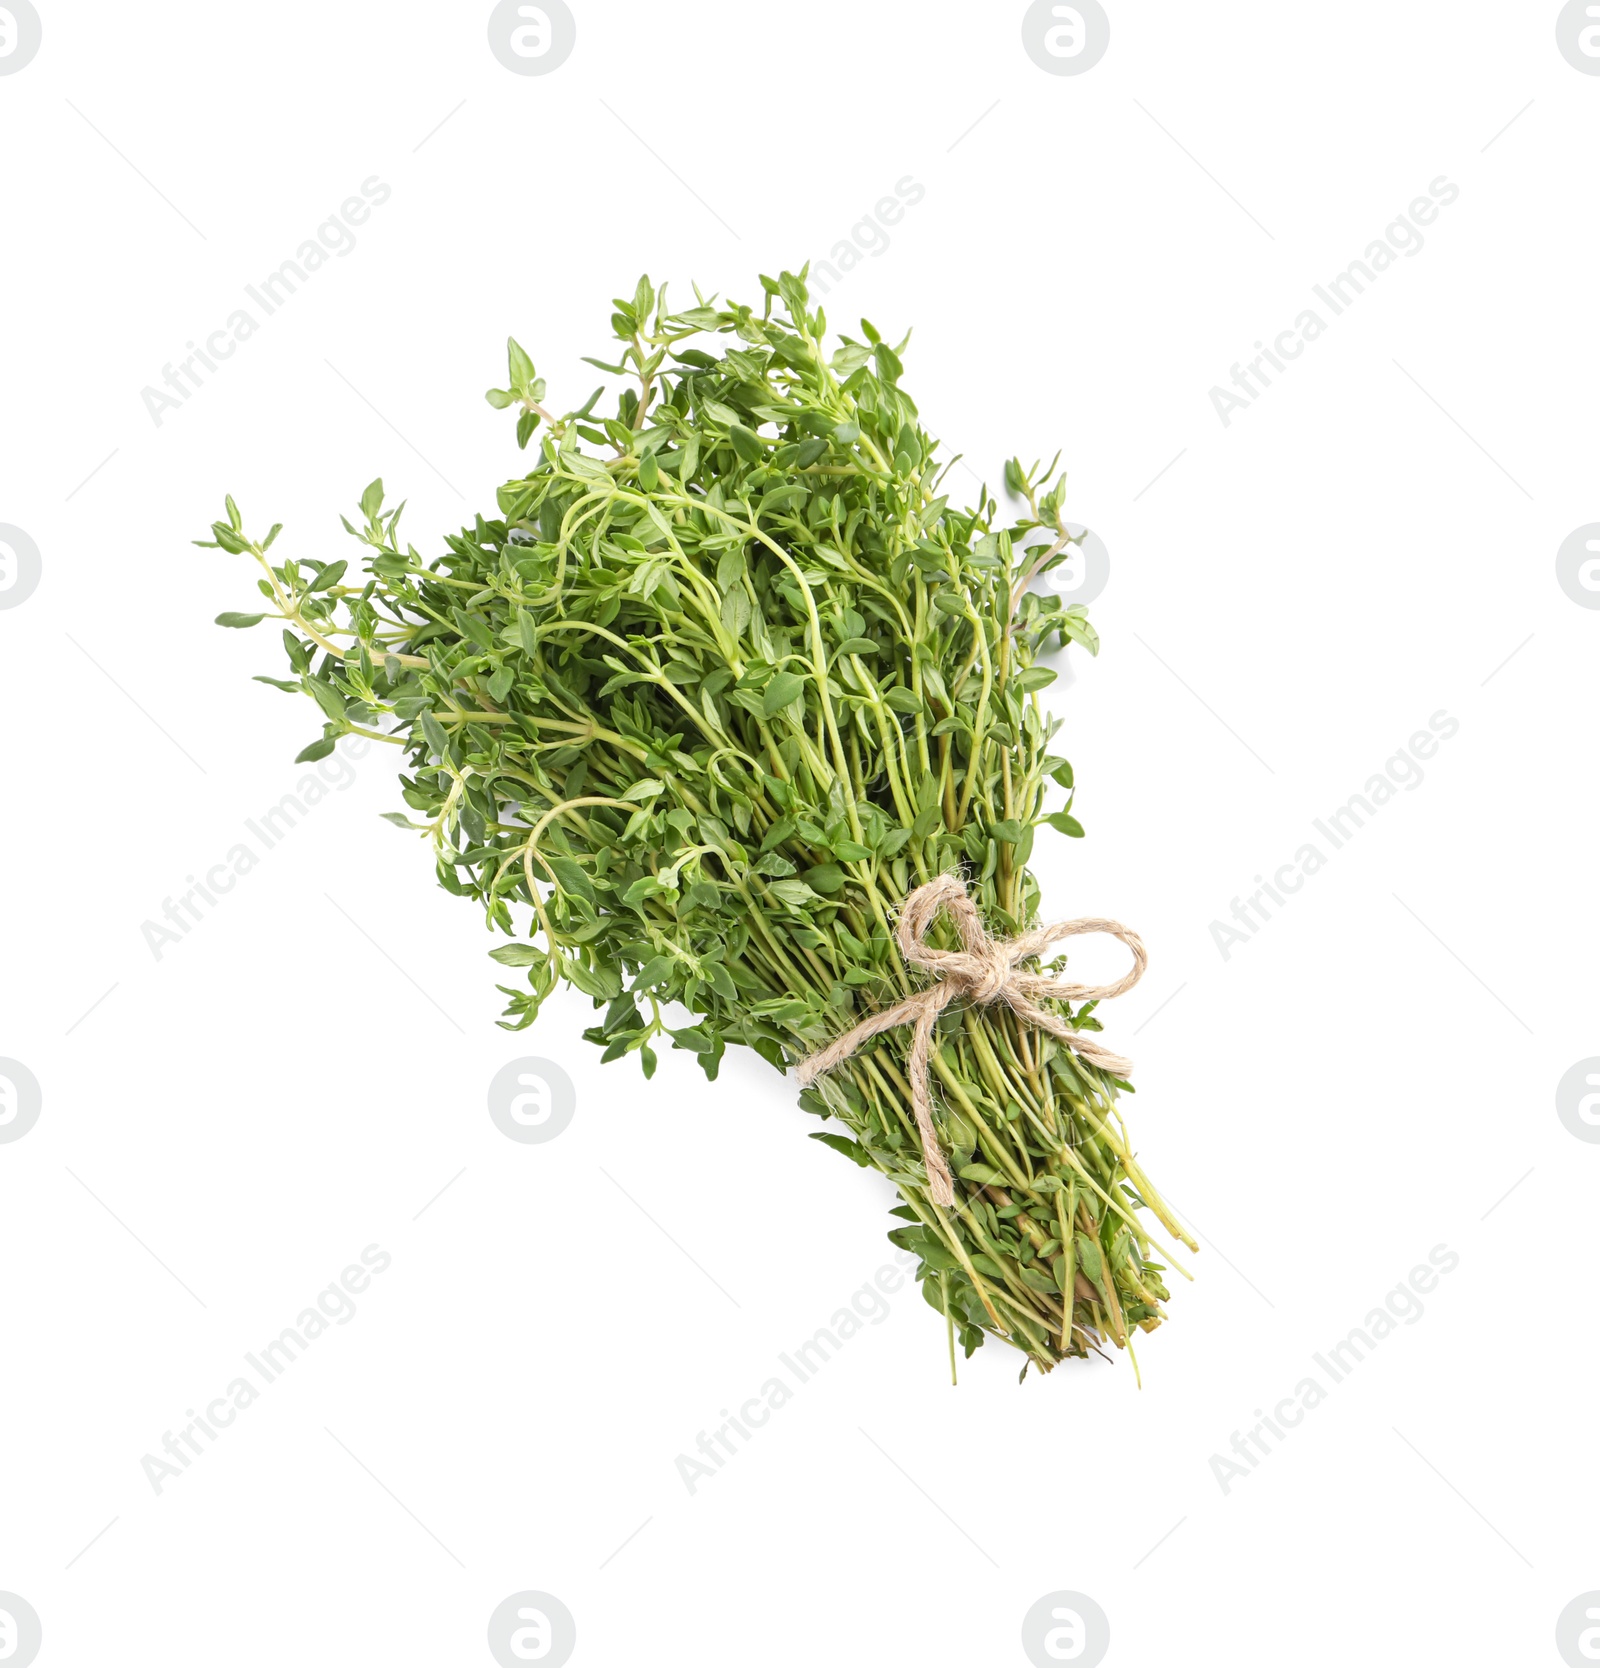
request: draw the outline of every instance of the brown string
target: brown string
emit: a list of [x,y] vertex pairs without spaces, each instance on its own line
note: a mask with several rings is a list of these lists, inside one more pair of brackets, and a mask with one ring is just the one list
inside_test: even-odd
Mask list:
[[[1126,1078],[1132,1065],[1036,1003],[1038,997],[1075,1001],[1104,1000],[1123,994],[1141,979],[1148,961],[1140,937],[1115,921],[1090,917],[1038,927],[1007,941],[990,937],[974,903],[959,878],[946,873],[916,889],[906,899],[895,934],[905,962],[936,975],[937,983],[871,1016],[800,1063],[797,1074],[803,1087],[853,1055],[868,1038],[909,1023],[915,1025],[907,1066],[931,1198],[942,1207],[954,1204],[953,1180],[933,1126],[929,1080],[929,1061],[935,1024],[949,1003],[963,997],[982,1007],[1003,1000],[1022,1022],[1049,1032],[1083,1058],[1114,1076]],[[1082,986],[1019,970],[1019,966],[1062,939],[1089,933],[1110,933],[1133,953],[1133,967],[1119,982],[1103,986]],[[957,951],[937,950],[926,943],[927,932],[940,908],[946,909],[955,923],[963,948]]]

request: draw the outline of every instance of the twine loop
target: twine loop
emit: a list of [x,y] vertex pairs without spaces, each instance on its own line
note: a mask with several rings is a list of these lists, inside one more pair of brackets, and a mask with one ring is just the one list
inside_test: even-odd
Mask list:
[[[1123,994],[1137,984],[1147,967],[1147,953],[1137,934],[1111,919],[1087,918],[1038,927],[1006,940],[992,938],[960,878],[945,873],[908,895],[895,934],[904,962],[934,975],[934,984],[871,1016],[800,1063],[797,1074],[803,1087],[852,1056],[869,1038],[908,1023],[915,1026],[907,1066],[932,1201],[944,1207],[954,1204],[953,1179],[933,1125],[929,1073],[932,1038],[938,1017],[951,1002],[964,998],[981,1007],[1002,1001],[1026,1024],[1050,1033],[1088,1062],[1117,1077],[1127,1077],[1132,1064],[1037,1003],[1036,997],[1075,1001],[1104,1000]],[[1123,942],[1133,954],[1133,966],[1119,981],[1103,986],[1079,985],[1024,971],[1019,966],[1065,938],[1103,932]],[[927,944],[927,934],[941,908],[950,914],[962,946],[959,950],[940,950]]]

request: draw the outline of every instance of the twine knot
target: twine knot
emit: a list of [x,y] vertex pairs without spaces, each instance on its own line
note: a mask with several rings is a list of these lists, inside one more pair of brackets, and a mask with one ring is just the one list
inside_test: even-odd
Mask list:
[[[803,1087],[850,1057],[871,1037],[906,1024],[915,1025],[907,1067],[931,1199],[941,1207],[954,1204],[953,1179],[933,1126],[929,1074],[932,1035],[939,1016],[951,1002],[963,997],[982,1007],[1003,1000],[1022,1022],[1050,1033],[1087,1061],[1117,1077],[1127,1077],[1132,1064],[1036,1003],[1040,997],[1074,1001],[1104,1000],[1123,994],[1141,979],[1148,961],[1140,937],[1114,920],[1087,918],[1038,927],[1006,941],[992,938],[960,878],[946,873],[916,889],[906,899],[895,934],[904,962],[936,975],[935,984],[871,1016],[800,1063],[797,1074]],[[1102,932],[1121,940],[1133,954],[1133,967],[1117,982],[1103,986],[1083,986],[1020,970],[1020,966],[1063,938]],[[962,948],[941,951],[927,944],[927,933],[941,908],[952,916]]]
[[1001,944],[992,941],[983,951],[972,958],[980,964],[982,975],[970,987],[970,999],[977,1005],[988,1006],[1003,995],[1012,973],[1011,963]]

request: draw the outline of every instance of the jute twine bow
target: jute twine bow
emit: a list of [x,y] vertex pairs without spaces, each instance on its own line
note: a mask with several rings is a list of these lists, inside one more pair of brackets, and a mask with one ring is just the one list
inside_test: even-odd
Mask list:
[[[953,1180],[932,1121],[928,1066],[933,1032],[940,1014],[953,1001],[964,997],[981,1006],[1004,1001],[1022,1022],[1052,1034],[1081,1057],[1117,1077],[1127,1077],[1132,1065],[1032,1000],[1041,996],[1073,1001],[1110,999],[1131,989],[1146,971],[1147,955],[1139,936],[1113,920],[1089,918],[1044,925],[1006,941],[991,937],[960,878],[945,873],[908,895],[897,926],[897,942],[905,962],[938,976],[931,986],[873,1015],[799,1064],[798,1077],[803,1087],[856,1053],[869,1038],[909,1023],[915,1026],[908,1064],[913,1103],[932,1200],[943,1207],[954,1204]],[[1091,933],[1109,933],[1131,949],[1134,965],[1120,981],[1102,987],[1071,984],[1040,974],[1020,971],[1018,966],[1064,938]],[[948,909],[964,946],[960,951],[942,951],[927,945],[926,934],[940,908]]]

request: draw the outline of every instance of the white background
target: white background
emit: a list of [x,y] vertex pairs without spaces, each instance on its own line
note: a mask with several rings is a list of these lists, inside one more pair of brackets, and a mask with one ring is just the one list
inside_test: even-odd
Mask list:
[[[1596,614],[1557,587],[1556,547],[1597,518],[1594,156],[1600,83],[1562,60],[1546,0],[1325,7],[1117,0],[1109,53],[1085,75],[1046,75],[1022,51],[1019,4],[577,3],[577,50],[556,73],[519,78],[488,52],[485,5],[42,6],[43,51],[0,85],[0,513],[43,552],[37,593],[0,617],[5,768],[0,1045],[44,1086],[38,1126],[0,1151],[1,1582],[43,1618],[42,1664],[486,1663],[489,1612],[521,1588],[555,1593],[577,1619],[576,1663],[1022,1663],[1021,1618],[1048,1591],[1086,1592],[1111,1619],[1110,1664],[1556,1663],[1556,1615],[1600,1580],[1593,1533],[1594,1212],[1600,1157],[1556,1118],[1556,1081],[1599,1047],[1594,952]],[[1153,971],[1104,1017],[1138,1067],[1130,1118],[1151,1175],[1200,1230],[1202,1249],[1140,1361],[1074,1363],[1017,1387],[1018,1357],[991,1344],[947,1384],[942,1323],[908,1288],[694,1495],[674,1465],[890,1259],[887,1185],[827,1152],[769,1067],[731,1058],[714,1087],[679,1053],[647,1085],[582,1042],[588,1002],[555,999],[531,1034],[505,1034],[479,917],[435,888],[427,855],[377,816],[398,804],[390,758],[370,757],[159,961],[141,929],[300,780],[312,709],[248,679],[282,670],[275,636],[210,625],[255,598],[245,561],[193,547],[229,492],[295,554],[350,554],[336,518],[380,472],[426,553],[519,469],[509,420],[483,403],[514,331],[566,406],[588,395],[612,297],[652,277],[754,298],[757,274],[827,254],[907,174],[927,193],[825,301],[835,327],[914,328],[906,379],[928,426],[992,483],[1006,454],[1065,455],[1070,513],[1106,539],[1112,581],[1091,609],[1106,647],[1055,688],[1088,839],[1041,838],[1035,860],[1051,915],[1114,914],[1145,935]],[[157,1496],[140,1463],[375,1241],[394,1261],[338,1325]],[[375,173],[393,192],[358,236],[159,428],[140,395]],[[1461,195],[1256,405],[1223,427],[1208,396],[1443,174]],[[1441,1243],[1461,1265],[1271,1456],[1224,1494],[1209,1464]],[[1272,921],[1224,960],[1210,928],[1441,710],[1460,732]],[[514,1145],[486,1115],[488,1079],[520,1053],[559,1060],[578,1085],[578,1117],[550,1144]]]

